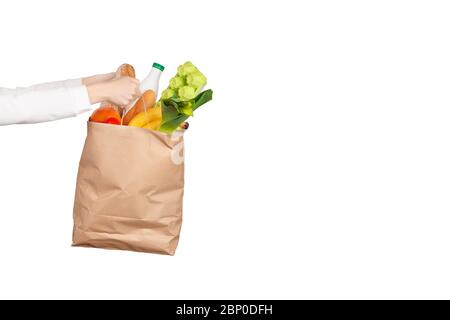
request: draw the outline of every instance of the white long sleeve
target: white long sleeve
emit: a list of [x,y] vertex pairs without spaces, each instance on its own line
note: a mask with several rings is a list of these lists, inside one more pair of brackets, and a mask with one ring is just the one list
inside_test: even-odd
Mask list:
[[55,120],[74,116],[83,112],[90,110],[90,102],[86,87],[82,83],[82,79],[69,79],[71,80],[60,81],[40,84],[24,88],[9,89],[7,88],[0,88],[0,125],[18,124],[27,123],[35,123]]

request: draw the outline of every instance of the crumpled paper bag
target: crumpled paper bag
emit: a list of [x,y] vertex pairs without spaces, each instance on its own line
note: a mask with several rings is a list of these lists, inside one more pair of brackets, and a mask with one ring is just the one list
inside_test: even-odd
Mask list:
[[183,131],[177,131],[172,134],[166,134],[141,128],[88,122],[88,131],[79,166],[77,181],[73,217],[74,217],[73,246],[80,246],[148,252],[173,255],[177,247],[182,221],[182,207],[184,187],[184,154]]

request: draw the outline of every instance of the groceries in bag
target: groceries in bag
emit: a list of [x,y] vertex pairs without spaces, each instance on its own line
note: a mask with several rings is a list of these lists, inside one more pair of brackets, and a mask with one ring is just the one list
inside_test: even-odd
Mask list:
[[190,61],[178,67],[177,72],[162,95],[158,98],[158,85],[159,79],[148,86],[149,81],[144,80],[141,85],[144,89],[143,94],[121,119],[121,114],[110,105],[104,105],[95,111],[91,116],[78,170],[73,214],[74,222],[72,244],[77,246],[138,251],[174,255],[177,248],[182,224],[184,187],[184,132],[189,126],[187,119],[194,114],[199,107],[212,99],[212,90],[203,90],[208,80]]
[[[198,69],[195,65],[188,61],[177,68],[177,74],[170,80],[169,85],[162,93],[160,99],[156,102],[158,91],[160,77],[164,67],[158,63],[154,63],[151,71],[147,77],[141,82],[140,89],[143,94],[125,114],[121,121],[121,125],[137,127],[166,133],[170,133],[178,129],[186,130],[190,125],[185,121],[193,115],[195,110],[212,99],[212,90],[203,90],[207,82],[207,78]],[[111,120],[116,125],[117,120]],[[92,115],[90,120],[95,121]],[[96,121],[97,122],[109,123],[110,122]]]

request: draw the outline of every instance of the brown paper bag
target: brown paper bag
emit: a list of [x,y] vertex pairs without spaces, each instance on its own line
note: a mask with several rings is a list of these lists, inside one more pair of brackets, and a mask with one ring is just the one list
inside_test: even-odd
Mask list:
[[141,128],[88,122],[88,133],[79,166],[74,207],[73,246],[81,246],[149,252],[174,255],[178,242],[182,219],[182,203],[184,187],[184,164],[183,131],[178,131],[170,135]]

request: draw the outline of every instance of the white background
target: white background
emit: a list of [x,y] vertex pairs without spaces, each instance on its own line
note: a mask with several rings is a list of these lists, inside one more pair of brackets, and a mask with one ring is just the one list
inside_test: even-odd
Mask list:
[[155,60],[167,66],[161,85],[163,89],[179,64],[190,59],[208,76],[210,87],[215,90],[214,100],[198,110],[186,135],[186,178],[183,227],[178,251],[174,257],[128,252],[71,247],[72,213],[77,167],[85,137],[87,114],[53,123],[0,127],[0,298],[285,298],[450,298],[450,205],[449,98],[450,78],[450,6],[447,1],[292,1],[13,1],[0,3],[1,54],[0,65],[0,85],[12,87],[112,71],[123,62],[133,63],[142,79]]

